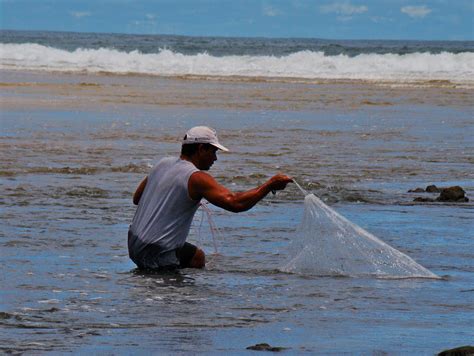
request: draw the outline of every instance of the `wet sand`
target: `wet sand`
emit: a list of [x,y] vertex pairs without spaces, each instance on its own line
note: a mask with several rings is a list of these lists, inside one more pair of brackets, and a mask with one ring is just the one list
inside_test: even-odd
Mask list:
[[[1,72],[0,88],[2,132],[1,143],[2,228],[0,232],[1,279],[0,298],[1,351],[8,352],[102,352],[107,353],[246,352],[245,347],[262,342],[289,348],[292,353],[403,353],[432,354],[447,348],[468,344],[474,327],[472,229],[474,187],[472,125],[473,90],[436,82],[423,87],[353,82],[296,83],[193,78],[173,78]],[[136,272],[126,253],[126,232],[134,212],[130,197],[137,184],[159,157],[178,154],[180,137],[187,128],[202,123],[215,127],[231,153],[221,154],[211,173],[221,182],[235,190],[248,189],[280,170],[293,176],[339,212],[445,279],[441,280],[384,280],[365,278],[339,278],[281,273],[278,269],[286,259],[286,248],[300,222],[303,206],[301,193],[294,187],[270,197],[250,212],[235,215],[212,208],[221,234],[218,239],[219,255],[215,255],[206,222],[199,230],[201,215],[199,211],[189,240],[203,246],[209,257],[207,270],[151,275]],[[415,203],[409,189],[434,183],[439,186],[461,185],[472,200],[465,204]]]
[[329,109],[346,110],[355,110],[369,106],[417,105],[468,107],[472,105],[474,92],[474,88],[458,86],[447,81],[430,81],[421,83],[403,84],[392,82],[379,83],[359,81],[326,80],[314,81],[248,78],[200,77],[177,77],[173,78],[125,75],[121,76],[103,75],[54,74],[14,72],[2,71],[0,85],[2,96],[2,108],[12,110],[28,108],[61,109],[74,109],[95,108],[107,106],[129,105],[190,108],[215,108],[235,110],[275,110],[280,111],[325,110]]

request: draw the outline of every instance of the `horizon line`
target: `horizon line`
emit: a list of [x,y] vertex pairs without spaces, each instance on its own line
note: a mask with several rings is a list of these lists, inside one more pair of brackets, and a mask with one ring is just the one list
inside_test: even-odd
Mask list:
[[379,38],[374,39],[364,38],[333,38],[311,37],[288,37],[252,36],[235,36],[213,35],[195,35],[183,34],[153,33],[138,33],[116,32],[79,31],[49,30],[42,30],[34,29],[36,30],[20,29],[8,29],[0,28],[0,31],[21,32],[39,32],[62,33],[87,34],[103,34],[116,35],[139,36],[159,36],[180,37],[203,38],[224,38],[247,39],[258,39],[281,40],[297,39],[306,40],[340,41],[390,41],[397,42],[395,41],[416,42],[474,42],[474,38],[472,39],[405,39],[401,38],[397,39]]

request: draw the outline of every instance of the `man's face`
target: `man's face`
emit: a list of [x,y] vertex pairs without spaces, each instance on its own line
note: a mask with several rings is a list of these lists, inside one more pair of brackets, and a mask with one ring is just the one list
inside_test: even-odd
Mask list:
[[197,167],[201,170],[209,170],[213,164],[217,159],[217,148],[211,145],[201,145],[198,152],[199,154],[199,167]]

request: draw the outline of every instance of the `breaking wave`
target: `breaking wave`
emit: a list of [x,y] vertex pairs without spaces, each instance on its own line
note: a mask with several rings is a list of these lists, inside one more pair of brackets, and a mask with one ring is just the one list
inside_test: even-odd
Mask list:
[[470,82],[474,81],[474,52],[452,53],[448,52],[436,53],[379,54],[360,54],[352,57],[344,54],[330,56],[323,53],[306,50],[283,56],[251,55],[230,55],[218,57],[203,53],[186,55],[163,48],[156,53],[146,54],[136,50],[128,52],[107,48],[92,49],[80,48],[73,51],[68,51],[32,43],[24,44],[0,44],[0,69],[31,70],[73,72],[124,74],[138,74],[164,76],[199,76],[322,79],[393,81],[433,81]]

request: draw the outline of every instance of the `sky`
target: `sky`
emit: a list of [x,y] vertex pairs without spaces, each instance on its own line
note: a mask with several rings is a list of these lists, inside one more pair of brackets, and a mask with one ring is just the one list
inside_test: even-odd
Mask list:
[[341,39],[397,39],[420,40],[474,40],[474,0],[282,0],[91,0],[0,0],[0,28],[14,30],[36,30],[145,34],[166,34],[200,36],[263,37],[291,37]]

